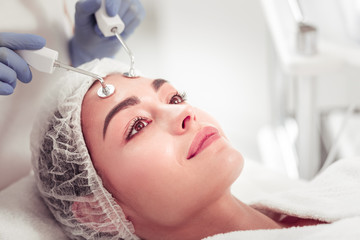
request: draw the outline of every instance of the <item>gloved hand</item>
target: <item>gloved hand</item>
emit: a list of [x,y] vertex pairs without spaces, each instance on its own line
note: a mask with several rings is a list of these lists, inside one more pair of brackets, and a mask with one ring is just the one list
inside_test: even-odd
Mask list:
[[2,32],[0,35],[0,95],[7,95],[12,94],[16,85],[16,79],[18,79],[22,82],[26,83],[30,82],[32,78],[32,74],[26,61],[13,51],[16,50],[35,50],[40,49],[45,46],[46,40],[42,37],[37,35],[29,34],[25,34]]
[[[121,44],[115,36],[109,37],[104,37],[97,25],[94,13],[101,7],[101,0],[81,0],[76,3],[75,22],[75,32],[74,37],[70,40],[69,47],[72,65],[76,67],[95,58],[113,57],[120,48]],[[139,0],[106,0],[106,11],[110,17],[115,16],[117,13],[125,24],[125,28],[121,35],[125,40],[129,36],[140,23],[145,15],[145,11]]]

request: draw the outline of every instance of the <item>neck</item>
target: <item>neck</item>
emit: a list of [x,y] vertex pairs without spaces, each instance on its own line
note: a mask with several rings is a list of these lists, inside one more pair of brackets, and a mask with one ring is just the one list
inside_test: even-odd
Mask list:
[[[158,231],[154,234],[154,238],[148,238],[152,239],[200,239],[220,233],[243,230],[270,229],[280,228],[281,226],[273,220],[240,201],[236,198],[228,191],[225,195],[209,206],[208,206],[197,213],[184,223],[183,226],[178,227],[169,231]],[[159,232],[163,232],[162,236],[159,236]]]

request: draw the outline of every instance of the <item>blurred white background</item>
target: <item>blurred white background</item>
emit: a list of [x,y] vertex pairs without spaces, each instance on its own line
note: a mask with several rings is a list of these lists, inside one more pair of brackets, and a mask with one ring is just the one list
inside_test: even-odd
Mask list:
[[[141,0],[146,10],[146,16],[143,22],[127,42],[135,57],[135,65],[146,76],[163,78],[168,80],[181,91],[186,91],[189,103],[205,110],[218,120],[232,143],[245,157],[259,160],[260,156],[257,143],[257,133],[260,127],[269,122],[269,112],[266,73],[266,35],[267,29],[259,0],[224,0],[220,1],[212,0],[184,0],[180,1],[166,0]],[[128,56],[121,50],[118,57],[128,63]]]

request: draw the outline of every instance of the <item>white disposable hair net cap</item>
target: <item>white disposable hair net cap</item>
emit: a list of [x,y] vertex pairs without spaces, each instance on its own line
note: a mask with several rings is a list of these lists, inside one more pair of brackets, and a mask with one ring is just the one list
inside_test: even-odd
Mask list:
[[[112,196],[103,186],[102,182],[93,165],[83,136],[81,125],[81,107],[84,96],[95,80],[87,76],[72,72],[67,72],[63,78],[58,80],[60,85],[51,94],[34,126],[31,136],[32,163],[39,191],[48,207],[68,236],[73,239],[139,239],[134,233],[134,228],[131,222],[127,220],[121,208],[115,201]],[[122,73],[127,71],[129,67],[115,60],[105,59],[95,60],[79,67],[104,77],[112,73]],[[121,91],[121,88],[114,91]]]

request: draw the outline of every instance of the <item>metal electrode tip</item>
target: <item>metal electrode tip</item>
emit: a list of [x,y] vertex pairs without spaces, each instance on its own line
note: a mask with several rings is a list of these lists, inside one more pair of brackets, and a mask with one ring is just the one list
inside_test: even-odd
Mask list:
[[140,76],[136,75],[135,71],[133,70],[135,69],[130,69],[130,71],[128,72],[124,72],[123,75],[124,76],[128,78],[136,78]]
[[104,80],[100,77],[99,78],[98,76],[97,81],[98,79],[101,85],[102,86],[98,89],[97,94],[99,97],[104,98],[111,96],[114,92],[115,91],[115,87],[113,85],[109,84],[105,84]]
[[106,84],[106,87],[100,87],[97,92],[97,95],[102,98],[105,98],[111,96],[115,91],[115,90],[114,86],[110,84]]

